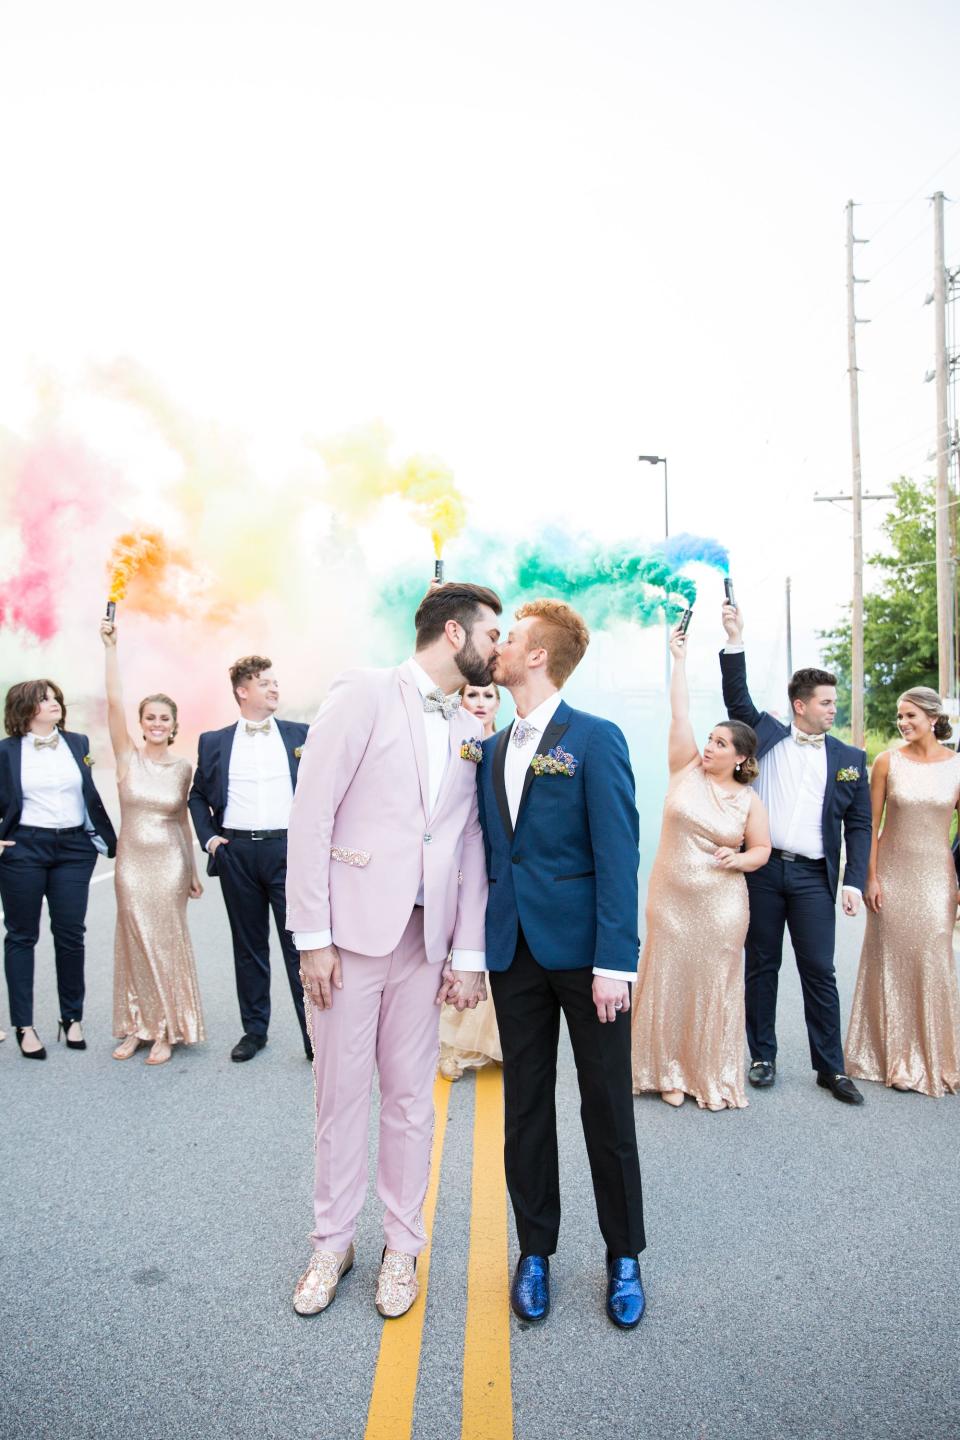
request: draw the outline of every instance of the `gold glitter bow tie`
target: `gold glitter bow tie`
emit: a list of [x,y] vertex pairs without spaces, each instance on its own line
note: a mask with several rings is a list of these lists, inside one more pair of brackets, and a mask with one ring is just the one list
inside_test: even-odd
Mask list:
[[258,734],[268,734],[270,730],[270,720],[257,724],[253,724],[249,722],[245,722],[245,730],[247,735],[252,736]]
[[423,704],[425,713],[441,713],[444,719],[449,720],[460,709],[461,699],[459,694],[449,697],[438,687],[423,696]]
[[42,738],[38,736],[33,737],[34,746],[36,750],[47,748],[52,750],[56,749],[59,743],[59,734],[55,732],[47,738]]
[[794,731],[794,739],[797,744],[802,745],[811,745],[817,748],[822,748],[825,741],[824,735],[812,735],[799,731]]

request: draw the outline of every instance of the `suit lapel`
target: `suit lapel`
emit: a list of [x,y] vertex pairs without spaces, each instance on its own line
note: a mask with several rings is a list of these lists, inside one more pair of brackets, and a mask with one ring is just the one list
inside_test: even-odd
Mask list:
[[506,727],[499,735],[493,750],[492,784],[501,819],[508,842],[513,840],[513,827],[510,816],[505,784],[505,764],[510,731],[510,727]]
[[423,720],[423,701],[418,688],[409,674],[402,665],[397,672],[403,703],[406,711],[416,764],[424,818],[425,822],[429,822],[429,789],[425,732]]
[[297,761],[294,755],[295,746],[292,742],[294,737],[290,735],[286,727],[286,722],[276,721],[277,728],[283,743],[287,756],[292,785],[295,790],[297,781]]
[[224,813],[227,807],[228,800],[229,770],[233,745],[237,732],[237,725],[224,728],[220,733],[218,752],[218,759],[219,771],[218,780],[220,788],[220,815]]
[[[570,707],[562,701],[537,744],[535,753],[544,754],[557,745],[569,725]],[[534,771],[528,766],[525,773],[517,815],[516,829],[519,829],[530,789],[535,778]]]
[[80,744],[80,737],[72,733],[63,731],[61,735],[77,765],[85,788],[89,772],[89,767],[83,764],[82,746]]
[[7,755],[10,773],[12,800],[11,809],[19,815],[23,802],[21,775],[21,755],[20,748],[23,740],[19,737],[9,739],[4,742],[4,748]]
[[826,819],[834,799],[836,787],[836,775],[838,768],[839,751],[840,747],[838,742],[828,734],[825,738],[825,747],[826,779],[821,819],[821,829],[825,830]]
[[456,775],[456,764],[463,763],[460,758],[460,750],[462,743],[468,738],[465,734],[461,736],[459,727],[455,719],[451,719],[448,723],[449,734],[447,763],[445,769],[432,818],[439,814],[445,802]]

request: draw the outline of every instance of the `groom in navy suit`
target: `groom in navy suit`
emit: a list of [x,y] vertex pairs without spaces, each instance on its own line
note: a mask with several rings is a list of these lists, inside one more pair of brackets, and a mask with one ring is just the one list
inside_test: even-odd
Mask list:
[[244,1033],[231,1052],[232,1061],[244,1062],[253,1058],[266,1043],[270,1014],[269,930],[272,910],[306,1055],[313,1058],[306,1022],[298,953],[286,924],[285,894],[288,820],[308,725],[275,719],[280,694],[270,658],[254,655],[241,658],[230,669],[231,686],[241,714],[238,722],[200,736],[198,762],[188,804],[200,844],[208,854],[207,873],[219,878],[232,934],[237,992]]
[[560,1015],[566,1018],[578,1076],[582,1119],[600,1227],[607,1247],[607,1314],[622,1329],[638,1324],[645,1305],[637,1255],[645,1248],[641,1186],[631,1090],[630,991],[638,960],[638,821],[634,785],[625,738],[615,724],[569,707],[559,691],[588,648],[588,627],[568,605],[550,598],[523,605],[505,641],[498,646],[493,678],[511,691],[518,714],[512,725],[485,741],[477,784],[489,879],[485,949],[503,1054],[505,1109],[505,1167],[521,1253],[510,1296],[515,1313],[524,1320],[543,1319],[549,1308],[549,1259],[558,1245],[560,1203],[555,1094]]
[[721,614],[729,642],[720,656],[724,699],[729,717],[749,724],[757,732],[760,775],[755,785],[768,811],[773,848],[768,865],[748,876],[750,919],[745,952],[746,1023],[751,1065],[748,1078],[755,1087],[766,1088],[775,1082],[777,1045],[775,1027],[778,980],[785,926],[789,929],[800,977],[812,1064],[819,1084],[845,1103],[860,1106],[864,1099],[844,1071],[839,1002],[834,969],[835,923],[842,832],[847,847],[841,906],[848,917],[857,914],[866,882],[872,826],[866,752],[842,743],[828,733],[836,717],[836,676],[819,669],[796,671],[788,685],[792,724],[785,724],[755,706],[748,690],[740,610],[726,603]]

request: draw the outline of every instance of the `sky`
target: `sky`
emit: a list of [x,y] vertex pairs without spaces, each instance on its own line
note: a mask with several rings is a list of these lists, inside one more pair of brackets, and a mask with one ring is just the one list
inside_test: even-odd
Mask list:
[[[934,431],[932,308],[932,190],[960,198],[960,114],[954,81],[960,10],[946,3],[662,3],[426,3],[170,0],[161,4],[53,1],[7,8],[1,24],[5,223],[0,234],[0,428],[22,434],[35,412],[38,380],[61,387],[72,426],[147,494],[155,458],[147,440],[91,391],[90,373],[129,356],[187,411],[239,436],[263,488],[282,487],[293,473],[314,484],[311,441],[381,419],[404,451],[437,453],[452,469],[468,500],[471,526],[516,540],[554,526],[610,538],[660,535],[663,471],[636,463],[640,452],[669,457],[671,528],[716,536],[729,547],[760,702],[783,705],[785,576],[793,577],[794,663],[815,659],[818,630],[833,624],[850,595],[850,515],[812,497],[850,489],[845,343],[844,203],[856,199],[860,313],[864,488],[881,493],[899,473],[928,474]],[[693,682],[715,688],[720,580],[707,575],[690,645]],[[653,637],[597,656],[596,670],[629,687],[662,674],[662,646]],[[374,569],[419,554],[421,535],[390,523],[364,535]],[[947,207],[947,264],[960,262],[960,208]],[[885,505],[867,506],[866,550],[873,550]]]

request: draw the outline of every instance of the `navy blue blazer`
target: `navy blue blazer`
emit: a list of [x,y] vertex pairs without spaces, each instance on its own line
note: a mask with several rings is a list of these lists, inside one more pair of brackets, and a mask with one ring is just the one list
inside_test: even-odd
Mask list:
[[[60,731],[61,740],[67,745],[81,773],[83,800],[91,823],[97,835],[106,846],[108,856],[113,857],[116,852],[117,836],[94,783],[91,766],[83,762],[89,751],[88,737],[72,732]],[[10,737],[0,742],[0,838],[7,840],[20,821],[23,801],[21,777],[21,737]]]
[[[221,730],[203,733],[199,738],[198,760],[188,801],[188,806],[200,844],[205,851],[209,840],[222,833],[224,812],[227,805],[230,759],[238,722],[234,722]],[[277,720],[277,725],[287,753],[292,784],[296,788],[300,757],[294,752],[304,745],[309,728],[306,723]],[[208,855],[207,874],[216,874],[216,858]]]
[[537,749],[544,754],[559,744],[578,761],[573,777],[527,772],[514,831],[507,802],[504,773],[509,727],[485,741],[478,776],[479,813],[484,837],[489,885],[486,925],[486,961],[491,971],[508,970],[515,955],[519,925],[535,960],[545,968],[559,970],[592,967],[622,971],[625,979],[635,979],[638,960],[638,897],[639,829],[634,783],[625,737],[612,722],[572,708],[562,700]]
[[[842,829],[846,844],[845,883],[864,892],[866,885],[872,834],[872,818],[866,755],[863,750],[847,745],[828,734],[825,740],[827,775],[822,814],[822,838],[829,885],[834,898],[838,889]],[[791,726],[756,708],[748,690],[745,654],[720,652],[724,704],[730,718],[745,722],[757,732],[759,759],[791,734]],[[856,781],[838,781],[840,769],[854,769],[859,773]]]

